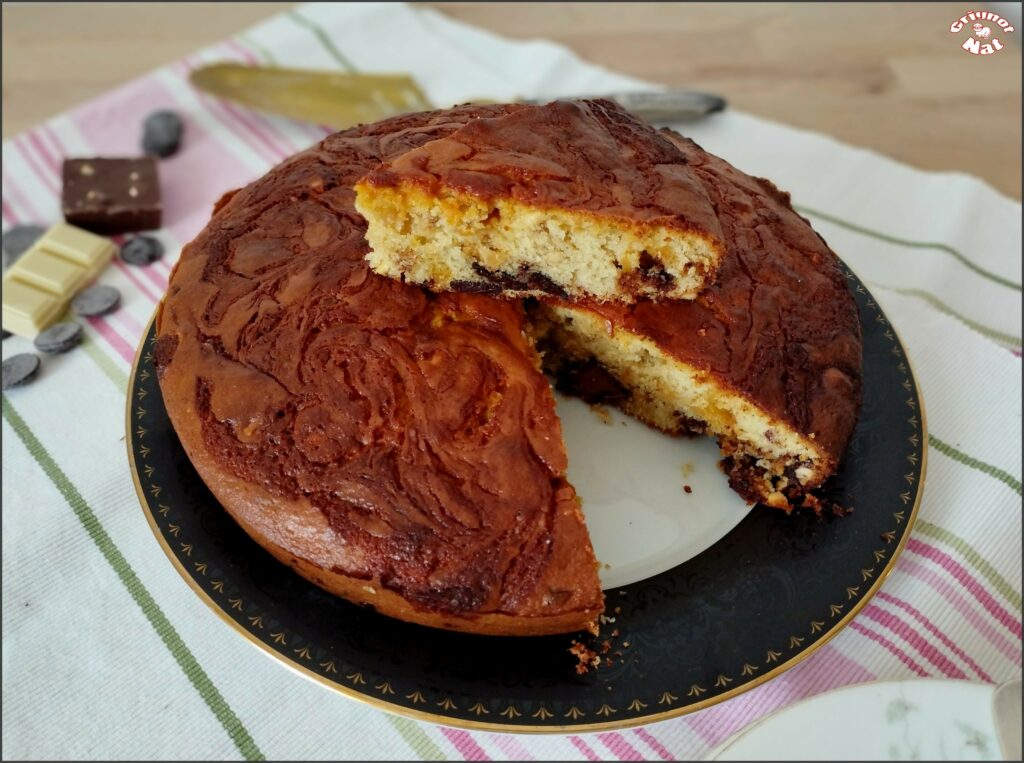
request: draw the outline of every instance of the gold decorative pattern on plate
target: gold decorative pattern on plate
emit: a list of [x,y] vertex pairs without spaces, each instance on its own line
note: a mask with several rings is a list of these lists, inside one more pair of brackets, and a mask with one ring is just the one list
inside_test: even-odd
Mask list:
[[440,701],[436,704],[446,710],[458,709],[456,704],[449,696]]
[[500,715],[507,718],[512,719],[516,718],[521,716],[522,714],[514,705],[510,705],[501,711]]
[[647,707],[647,703],[643,702],[637,698],[636,698],[628,705],[628,709],[637,712]]
[[319,665],[326,673],[337,674],[337,669],[334,660],[327,660],[327,661],[319,663]]
[[569,710],[565,713],[564,717],[570,718],[573,720],[577,720],[585,715],[585,713],[574,706],[571,706]]
[[601,705],[601,706],[596,712],[597,715],[602,715],[608,717],[617,712],[617,710],[606,703]]
[[415,704],[425,703],[426,701],[423,694],[418,690],[416,690],[405,696],[405,698],[411,701]]
[[376,684],[375,687],[383,695],[389,695],[396,694],[390,683],[386,681],[379,684]]
[[678,700],[677,696],[667,691],[662,693],[662,694],[658,701],[658,704],[670,705],[674,702]]
[[750,676],[754,674],[758,669],[757,667],[746,662],[741,669],[741,676]]
[[545,720],[549,718],[554,717],[553,713],[543,706],[540,706],[537,711],[533,713],[531,717],[537,718],[541,720]]

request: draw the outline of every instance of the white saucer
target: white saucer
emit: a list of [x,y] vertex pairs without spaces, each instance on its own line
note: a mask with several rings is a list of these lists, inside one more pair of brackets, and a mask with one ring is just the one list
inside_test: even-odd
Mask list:
[[919,680],[869,683],[845,687],[796,703],[750,726],[731,738],[710,757],[716,760],[1001,760],[992,713],[992,698],[995,687],[988,684],[938,679]]

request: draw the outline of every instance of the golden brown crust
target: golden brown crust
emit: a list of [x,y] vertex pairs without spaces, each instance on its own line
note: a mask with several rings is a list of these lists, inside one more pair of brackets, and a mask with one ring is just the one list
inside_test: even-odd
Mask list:
[[403,620],[477,633],[532,634],[586,629],[603,605],[596,564],[573,488],[564,480],[566,460],[553,398],[524,333],[524,317],[520,306],[469,295],[436,295],[374,275],[365,264],[364,222],[352,207],[354,180],[385,158],[450,132],[472,119],[504,112],[506,107],[469,107],[407,116],[333,135],[222,202],[206,229],[184,250],[157,321],[156,358],[167,409],[184,446],[203,478],[234,517],[266,549],[324,588]]
[[665,137],[609,100],[556,101],[544,106],[517,107],[496,116],[471,121],[457,131],[399,155],[367,174],[360,182],[372,186],[397,186],[403,183],[418,184],[434,194],[442,187],[465,192],[484,200],[509,199],[538,208],[551,208],[618,220],[634,228],[656,225],[696,234],[718,245],[721,240],[721,230],[715,211],[702,185],[696,180],[685,158]]

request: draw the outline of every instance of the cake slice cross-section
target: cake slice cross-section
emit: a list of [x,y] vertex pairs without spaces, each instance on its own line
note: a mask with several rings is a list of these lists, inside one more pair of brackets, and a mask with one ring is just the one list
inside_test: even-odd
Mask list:
[[721,229],[713,204],[683,154],[671,141],[609,100],[556,101],[544,106],[512,106],[505,115],[473,120],[459,130],[400,155],[369,172],[356,185],[356,207],[368,222],[369,264],[376,273],[441,291],[475,292],[513,297],[552,295],[564,298],[629,303],[642,299],[691,299],[713,280],[723,253]]
[[683,153],[720,212],[727,252],[717,281],[694,300],[616,305],[546,299],[530,309],[548,368],[568,391],[587,396],[597,394],[650,425],[670,433],[707,433],[719,440],[730,485],[746,499],[786,510],[801,506],[821,509],[819,494],[814,492],[837,468],[856,425],[862,391],[862,341],[858,311],[839,260],[809,224],[792,209],[788,197],[768,181],[750,177],[686,139],[666,131]]

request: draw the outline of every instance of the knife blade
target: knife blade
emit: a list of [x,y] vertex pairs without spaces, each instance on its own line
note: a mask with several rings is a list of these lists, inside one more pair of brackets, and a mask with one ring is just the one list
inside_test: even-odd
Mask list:
[[[233,63],[217,63],[194,70],[190,78],[193,85],[205,92],[263,111],[341,129],[409,112],[434,108],[412,78],[404,74],[357,74],[244,65]],[[611,98],[637,116],[650,122],[676,122],[696,120],[726,108],[726,100],[716,95],[686,90],[670,90],[658,92],[615,93],[596,96],[579,96]],[[544,103],[551,99],[519,99],[525,103]],[[493,102],[487,99],[474,99],[476,103]]]

